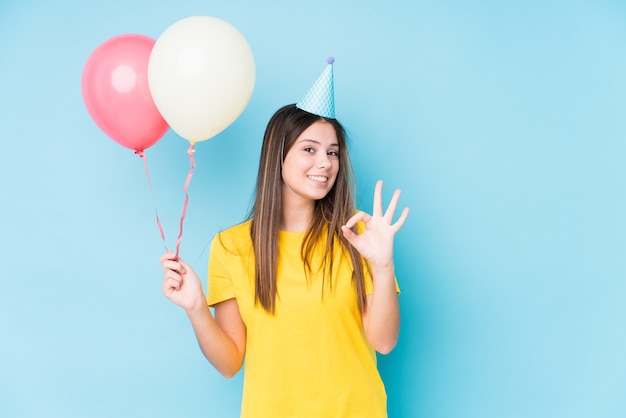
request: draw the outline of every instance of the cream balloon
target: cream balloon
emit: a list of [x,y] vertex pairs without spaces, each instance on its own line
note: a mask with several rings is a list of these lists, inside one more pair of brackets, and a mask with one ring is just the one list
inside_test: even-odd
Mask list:
[[207,16],[193,16],[178,21],[165,30],[157,40],[150,55],[148,66],[148,79],[150,91],[155,104],[164,119],[177,134],[192,143],[210,139],[225,129],[243,112],[251,97],[255,82],[255,63],[251,48],[241,33],[230,24],[218,18]]

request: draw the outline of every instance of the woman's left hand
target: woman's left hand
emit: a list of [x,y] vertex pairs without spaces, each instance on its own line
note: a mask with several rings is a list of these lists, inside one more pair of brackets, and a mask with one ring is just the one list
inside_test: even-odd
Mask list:
[[[409,208],[405,208],[396,222],[393,222],[394,215],[401,192],[399,189],[395,190],[387,209],[383,214],[382,195],[382,187],[383,183],[380,179],[376,184],[374,196],[373,213],[370,215],[361,211],[352,216],[342,228],[343,233],[346,238],[372,266],[378,266],[383,267],[387,266],[393,262],[393,242],[395,234],[403,225],[409,213]],[[356,233],[351,229],[359,222],[363,222],[366,228],[360,233]]]

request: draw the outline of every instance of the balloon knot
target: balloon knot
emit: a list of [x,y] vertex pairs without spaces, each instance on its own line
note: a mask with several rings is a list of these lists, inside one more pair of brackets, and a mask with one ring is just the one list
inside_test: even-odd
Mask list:
[[330,56],[332,57],[328,57],[326,61],[329,64],[333,64],[335,60],[334,57]]
[[135,154],[142,158],[144,157],[144,153],[143,150],[135,150]]

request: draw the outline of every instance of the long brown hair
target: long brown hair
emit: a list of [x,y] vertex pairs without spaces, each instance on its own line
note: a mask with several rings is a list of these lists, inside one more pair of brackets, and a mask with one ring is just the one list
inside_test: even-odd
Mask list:
[[341,227],[355,212],[355,202],[353,194],[352,169],[347,150],[346,133],[341,124],[335,119],[330,119],[311,114],[291,104],[279,109],[269,121],[264,136],[257,179],[255,198],[250,216],[252,220],[251,235],[255,258],[255,301],[261,304],[266,311],[274,313],[277,290],[276,277],[278,254],[278,235],[282,211],[282,163],[285,156],[296,140],[307,128],[317,121],[324,120],[334,127],[339,145],[339,170],[333,187],[323,199],[316,201],[312,222],[305,236],[301,251],[306,270],[311,271],[310,258],[317,242],[326,234],[323,272],[332,284],[332,271],[334,245],[337,240],[349,256],[353,267],[352,279],[356,289],[359,308],[363,311],[366,305],[363,259],[356,249],[344,238]]

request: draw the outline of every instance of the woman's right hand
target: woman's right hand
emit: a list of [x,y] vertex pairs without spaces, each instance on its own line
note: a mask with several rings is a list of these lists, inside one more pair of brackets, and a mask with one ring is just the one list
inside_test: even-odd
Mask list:
[[201,307],[206,308],[206,300],[202,288],[202,284],[196,273],[180,258],[177,259],[173,252],[169,251],[160,257],[160,261],[163,267],[164,273],[164,278],[162,286],[163,294],[176,304],[188,311]]

